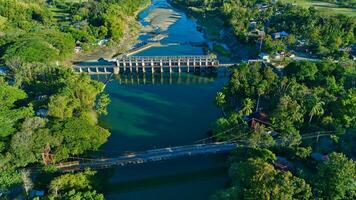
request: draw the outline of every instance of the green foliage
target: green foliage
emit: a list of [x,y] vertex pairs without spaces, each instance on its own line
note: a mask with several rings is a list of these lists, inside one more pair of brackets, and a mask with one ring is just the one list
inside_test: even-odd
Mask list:
[[12,58],[17,57],[22,59],[23,61],[28,62],[46,62],[55,60],[57,57],[58,52],[48,43],[44,41],[39,37],[35,37],[25,38],[21,39],[5,51],[4,56],[3,54],[2,58],[5,62]]
[[310,199],[312,195],[310,186],[303,180],[294,176],[289,172],[282,172],[277,170],[270,164],[260,159],[251,159],[232,164],[230,168],[230,173],[229,173],[233,180],[232,185],[229,189],[219,192],[212,199],[221,200],[246,199],[278,199],[282,200],[291,199]]
[[[17,108],[14,102],[25,99],[27,96],[24,91],[13,86],[9,86],[8,84],[1,80],[0,81],[0,128],[1,126],[0,133],[0,142],[2,137],[6,137],[12,134],[16,131],[16,125],[18,121],[34,114],[31,106],[27,107],[23,107]],[[0,150],[1,153],[1,147]]]
[[13,86],[8,85],[5,81],[0,79],[0,106],[1,108],[8,107],[6,108],[11,108],[13,107],[15,102],[19,100],[25,99],[27,97],[26,93],[22,90]]
[[102,114],[106,115],[107,113],[106,107],[107,109],[107,107],[110,103],[111,102],[108,94],[104,94],[100,95],[98,100],[96,104],[96,112],[97,110],[98,114]]
[[[87,76],[81,75],[77,75],[79,76],[74,76],[70,79],[68,81],[56,94],[51,97],[48,105],[49,111],[49,115],[53,117],[58,118],[62,120],[69,118],[73,116],[79,116],[82,111],[86,111],[93,108],[95,106],[96,96],[103,91],[103,84],[92,80]],[[103,109],[105,105],[101,105],[102,109]]]
[[[326,15],[319,11],[313,8],[309,9],[294,5],[283,3],[283,1],[276,2],[271,0],[252,0],[248,1],[244,0],[199,0],[195,1],[187,0],[173,0],[174,4],[187,9],[200,17],[211,16],[217,17],[225,22],[226,29],[231,30],[239,42],[249,43],[254,45],[256,41],[263,39],[262,50],[271,54],[292,49],[300,51],[295,44],[299,40],[305,43],[302,49],[315,54],[320,57],[331,57],[336,58],[348,56],[339,49],[350,46],[356,41],[355,34],[356,17],[350,17],[343,15]],[[288,38],[272,39],[271,35],[276,32],[284,31],[290,34]],[[250,26],[250,22],[256,22],[256,28],[261,31],[265,31],[265,35],[255,34],[256,30],[253,30]],[[262,4],[267,7],[261,8]]]
[[22,29],[29,30],[38,24],[46,24],[50,22],[51,18],[51,13],[46,7],[43,1],[35,1],[19,0],[15,1],[11,0],[0,0],[0,16],[4,17],[9,21],[11,25]]
[[76,174],[72,173],[67,174],[57,177],[51,181],[50,186],[51,193],[48,199],[59,199],[57,200],[64,199],[77,200],[81,199],[92,200],[104,200],[104,196],[96,192],[93,188],[92,183],[95,173],[94,171],[86,170],[85,172],[77,173]]
[[10,149],[12,164],[16,166],[25,166],[31,163],[35,163],[41,161],[41,154],[43,149],[47,143],[55,143],[56,138],[52,137],[48,129],[45,128],[48,120],[42,118],[36,117],[26,118],[22,124],[20,129],[12,137],[10,143]]
[[71,35],[59,32],[52,30],[48,30],[41,33],[21,35],[6,49],[2,58],[5,62],[9,62],[11,59],[18,58],[23,62],[50,62],[58,60],[62,60],[66,58],[71,54],[74,47],[74,41]]
[[56,137],[62,139],[62,143],[56,149],[54,153],[57,160],[61,160],[66,158],[70,155],[78,155],[83,153],[87,150],[97,150],[101,145],[105,143],[109,135],[108,131],[96,125],[91,124],[90,122],[81,118],[71,118],[59,124],[54,129]]
[[119,41],[121,39],[128,29],[127,24],[128,19],[134,17],[138,10],[150,3],[150,0],[116,0],[108,1],[104,0],[99,2],[90,1],[86,3],[67,3],[62,7],[66,7],[70,20],[73,24],[69,25],[63,22],[64,31],[72,34],[75,39],[82,42],[88,42],[93,43],[95,39],[110,38],[115,41]]
[[7,188],[16,184],[22,183],[21,182],[21,173],[20,173],[13,169],[5,169],[7,170],[2,170],[0,174],[0,188],[3,189],[3,188]]
[[354,161],[346,158],[343,154],[337,153],[333,153],[329,155],[329,160],[319,164],[318,166],[318,170],[316,178],[315,185],[317,189],[319,197],[325,199],[356,199],[356,166]]
[[271,36],[268,35],[264,38],[263,43],[262,50],[271,54],[273,54],[279,52],[286,51],[287,49],[286,45],[285,44],[282,40],[273,40]]
[[282,10],[281,14],[271,16],[269,28],[271,32],[284,30],[297,36],[297,38],[304,39],[307,41],[306,47],[314,53],[321,56],[329,56],[336,57],[340,54],[337,54],[339,48],[353,44],[355,40],[355,32],[354,27],[356,23],[356,17],[347,17],[342,15],[334,16],[327,16],[323,15],[314,9],[304,9],[298,6],[286,5],[280,5],[277,10]]
[[239,145],[232,153],[232,154],[230,157],[230,161],[237,162],[244,161],[250,158],[256,159],[260,159],[266,162],[271,162],[276,160],[277,159],[275,154],[269,150],[265,148],[261,149],[261,148],[239,147]]
[[288,77],[294,77],[298,80],[296,81],[303,81],[309,79],[309,80],[313,80],[315,79],[315,75],[318,71],[316,64],[311,62],[305,61],[302,61],[298,62],[293,62],[286,66],[285,71]]
[[[218,140],[236,140],[242,143],[240,148],[236,149],[231,159],[232,164],[230,170],[232,185],[229,189],[220,192],[213,197],[217,199],[310,199],[314,198],[331,199],[355,199],[355,194],[355,166],[354,162],[339,154],[329,154],[329,160],[318,165],[317,169],[306,164],[313,150],[309,143],[302,139],[303,135],[306,138],[316,136],[315,131],[342,134],[348,129],[352,132],[355,122],[354,113],[356,112],[354,100],[356,96],[354,87],[345,84],[345,80],[354,76],[354,72],[346,64],[327,61],[313,62],[291,62],[279,76],[263,64],[259,65],[253,64],[242,64],[233,69],[229,81],[216,97],[218,107],[223,105],[227,115],[217,120],[214,134]],[[273,168],[271,164],[276,158],[271,156],[272,152],[257,148],[270,148],[296,162],[296,166],[302,165],[303,167],[297,169],[298,173],[307,179],[317,192],[312,196],[310,186],[302,179],[293,176],[288,172],[281,172]],[[248,117],[256,108],[255,102],[260,102],[259,110],[267,113],[268,123],[259,123],[253,125],[247,121]],[[309,170],[317,171],[317,175],[310,174]],[[341,143],[345,149],[345,143],[342,138]],[[350,154],[352,150],[342,149]]]
[[105,200],[104,195],[96,192],[95,190],[92,191],[78,192],[74,190],[70,190],[72,191],[67,192],[63,195],[64,196],[60,198],[56,198],[54,199],[72,200]]

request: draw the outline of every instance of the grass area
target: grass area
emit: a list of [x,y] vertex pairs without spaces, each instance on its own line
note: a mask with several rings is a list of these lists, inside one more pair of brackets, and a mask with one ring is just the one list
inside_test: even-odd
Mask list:
[[324,13],[329,15],[342,14],[349,16],[356,16],[356,9],[351,8],[347,8],[341,7],[335,4],[330,3],[321,1],[307,0],[282,0],[280,1],[294,4],[297,4],[303,7],[310,7],[312,6]]

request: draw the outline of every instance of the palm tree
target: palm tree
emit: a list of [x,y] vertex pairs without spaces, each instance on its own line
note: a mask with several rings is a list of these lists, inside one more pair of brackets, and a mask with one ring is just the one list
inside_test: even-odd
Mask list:
[[224,109],[224,105],[226,104],[225,94],[222,92],[218,92],[215,98],[215,102],[217,106],[221,108],[223,115],[226,116]]
[[309,114],[310,118],[309,119],[309,124],[312,120],[313,116],[320,116],[324,114],[324,111],[323,106],[326,104],[322,101],[318,101],[320,102],[316,102],[311,109],[311,110]]
[[245,100],[244,98],[243,105],[241,111],[240,111],[243,116],[245,116],[250,115],[253,111],[254,104],[252,100],[250,98],[246,98]]

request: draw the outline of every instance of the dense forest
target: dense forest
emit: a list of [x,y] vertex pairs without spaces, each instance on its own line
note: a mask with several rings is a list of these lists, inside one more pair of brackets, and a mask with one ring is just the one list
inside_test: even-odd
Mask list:
[[[90,171],[74,174],[67,174],[61,175],[54,172],[52,165],[65,160],[73,156],[96,150],[105,143],[110,133],[98,125],[98,116],[106,113],[106,107],[110,101],[109,97],[103,92],[105,84],[93,80],[87,75],[74,73],[70,66],[65,65],[74,52],[74,48],[78,42],[94,49],[92,42],[105,38],[115,42],[121,39],[126,30],[125,18],[130,16],[134,17],[138,11],[148,4],[149,0],[105,0],[80,2],[59,0],[50,1],[34,0],[0,0],[0,64],[2,72],[0,78],[0,195],[8,194],[10,199],[22,193],[15,189],[20,185],[24,186],[26,194],[39,184],[48,186],[48,199],[104,199],[103,195],[97,192],[94,183],[95,172]],[[30,179],[34,170],[45,178],[39,181]],[[67,13],[59,15],[59,11]]]
[[354,199],[356,195],[355,180],[356,175],[355,162],[349,158],[355,158],[355,132],[356,116],[355,63],[345,64],[338,64],[328,61],[312,62],[306,61],[289,63],[281,73],[277,73],[270,66],[263,64],[241,64],[233,68],[229,83],[216,95],[216,103],[222,110],[224,116],[216,121],[214,135],[220,141],[238,140],[240,144],[237,150],[231,155],[231,166],[229,171],[232,181],[230,188],[217,194],[213,199]]
[[[252,44],[263,40],[262,50],[271,54],[278,52],[303,49],[319,58],[331,58],[318,61],[296,61],[288,63],[282,71],[264,63],[243,63],[232,67],[229,81],[217,94],[215,102],[220,109],[222,117],[217,120],[212,131],[214,138],[218,141],[238,140],[239,145],[229,158],[229,169],[230,183],[227,189],[217,192],[211,199],[356,199],[355,141],[356,115],[355,62],[347,60],[348,54],[347,49],[356,42],[356,18],[340,15],[334,16],[321,14],[313,8],[308,9],[269,0],[171,0],[174,4],[188,10],[195,16],[206,18],[214,17],[222,21],[224,28],[230,31],[235,39],[244,43]],[[98,124],[98,117],[107,113],[106,107],[110,102],[109,96],[104,93],[105,84],[91,79],[88,75],[75,73],[67,63],[71,60],[75,48],[78,44],[85,50],[96,48],[96,42],[105,39],[109,40],[109,45],[116,45],[130,32],[128,18],[134,18],[140,10],[149,4],[151,0],[94,0],[80,1],[58,0],[0,0],[0,178],[0,198],[7,194],[10,200],[23,191],[26,198],[32,189],[38,187],[46,190],[44,199],[88,199],[103,200],[104,196],[100,192],[100,180],[95,171],[89,170],[78,173],[56,173],[54,165],[69,158],[98,150],[108,139],[110,132]],[[330,1],[345,6],[354,7],[353,1]],[[272,38],[273,33],[287,31],[288,36],[281,38]],[[34,179],[33,172],[37,174]]]
[[[265,0],[236,0],[207,0],[203,1],[181,0],[172,0],[174,5],[186,10],[204,23],[213,17],[223,22],[221,28],[230,31],[234,39],[241,43],[258,44],[262,51],[272,54],[289,50],[309,52],[321,59],[317,61],[294,61],[287,63],[284,68],[278,70],[268,63],[243,63],[231,68],[230,81],[217,93],[215,101],[223,116],[216,121],[213,134],[218,141],[238,141],[238,148],[230,155],[229,164],[230,187],[213,195],[213,200],[255,199],[356,199],[356,170],[355,165],[356,117],[355,62],[351,60],[347,61],[348,54],[345,50],[355,43],[356,18],[342,15],[327,15],[312,8],[307,9],[295,5]],[[284,32],[286,37],[274,38],[275,33]]]
[[[209,0],[205,1],[201,0],[196,1],[186,0],[172,0],[173,3],[181,8],[188,9],[191,13],[199,18],[216,18],[221,19],[224,23],[224,27],[231,31],[236,39],[240,42],[252,44],[254,45],[262,41],[262,45],[255,45],[262,48],[262,51],[272,54],[278,52],[283,52],[288,50],[303,51],[309,52],[316,56],[323,58],[327,57],[334,58],[346,58],[350,55],[344,50],[356,42],[356,18],[342,15],[326,15],[316,10],[312,7],[308,9],[293,5],[280,2],[274,3],[270,0],[248,0],[250,1],[240,0],[235,1],[229,0]],[[273,38],[273,34],[285,31],[288,35],[285,37]]]

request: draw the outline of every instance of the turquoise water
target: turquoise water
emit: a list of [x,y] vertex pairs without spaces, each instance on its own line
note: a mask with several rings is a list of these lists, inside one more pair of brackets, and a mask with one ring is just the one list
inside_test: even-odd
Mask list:
[[[108,141],[102,148],[102,152],[108,155],[114,156],[124,152],[139,151],[163,147],[192,144],[200,139],[208,137],[209,131],[214,120],[222,114],[214,105],[213,101],[216,93],[228,79],[222,72],[210,74],[162,74],[158,73],[152,76],[149,72],[145,75],[126,74],[117,76],[107,84],[106,91],[110,96],[111,102],[108,108],[109,115],[101,117],[100,123],[111,131],[111,135]],[[226,155],[212,155],[149,163],[134,166],[118,167],[101,172],[109,174],[105,181],[105,198],[110,199],[150,199],[154,200],[179,199],[193,199],[198,200],[208,199],[211,194],[225,186],[227,180],[226,167]],[[167,30],[168,38],[163,39],[162,43],[183,42],[199,42],[204,41],[203,35],[196,30],[196,23],[180,11],[174,10],[181,15],[180,19]],[[140,55],[180,55],[203,54],[202,48],[186,45],[153,48],[140,53]],[[148,13],[158,7],[169,8],[165,0],[154,0],[152,6],[141,13],[140,17],[144,18]]]

